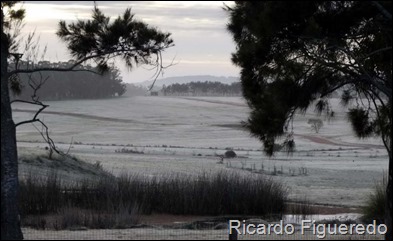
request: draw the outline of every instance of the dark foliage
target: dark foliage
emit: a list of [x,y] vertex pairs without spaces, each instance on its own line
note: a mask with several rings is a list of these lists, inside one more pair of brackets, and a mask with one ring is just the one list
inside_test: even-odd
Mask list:
[[[29,75],[20,75],[18,82],[20,86],[21,90],[15,93],[15,88],[11,87],[14,92],[14,97],[18,99],[31,100],[31,96],[34,94],[34,90],[31,86],[37,86],[37,84],[42,83],[42,85],[37,91],[37,97],[41,100],[52,100],[75,99],[92,99],[105,98],[124,95],[126,89],[126,85],[122,81],[119,70],[115,67],[111,67],[102,75],[95,73],[97,70],[90,66],[81,66],[76,69],[79,71],[66,72],[47,71],[43,73],[37,73]],[[38,62],[35,67],[66,68],[71,66],[73,62],[65,62],[51,63],[47,61]],[[26,63],[22,62],[19,65],[22,69]]]
[[[233,62],[241,68],[241,78],[243,94],[252,110],[249,118],[245,125],[250,129],[251,133],[262,141],[268,155],[273,153],[273,144],[276,138],[290,132],[289,125],[296,110],[305,110],[314,103],[318,113],[323,113],[330,117],[335,115],[327,98],[338,89],[343,89],[343,105],[353,100],[359,103],[349,114],[356,134],[361,137],[368,136],[374,133],[381,134],[387,148],[391,151],[390,137],[391,119],[391,110],[387,107],[391,106],[392,62],[391,48],[392,44],[391,31],[391,2],[308,1],[304,2],[290,1],[259,1],[255,2],[236,2],[235,6],[226,8],[231,17],[228,27],[238,48],[232,57]],[[384,130],[377,132],[371,125]],[[367,99],[363,103],[360,99]]]
[[[173,45],[173,41],[170,37],[171,33],[164,33],[153,27],[148,26],[146,23],[136,20],[131,12],[131,8],[126,9],[123,15],[111,22],[109,17],[107,17],[95,6],[92,15],[92,20],[85,21],[79,20],[73,23],[67,25],[65,21],[60,21],[57,35],[66,43],[68,48],[77,61],[88,58],[99,64],[98,67],[103,73],[108,67],[108,59],[115,57],[121,57],[129,68],[143,64],[154,64],[159,60],[161,51]],[[159,59],[153,59],[155,55]]]
[[[237,46],[231,60],[241,68],[241,78],[243,93],[252,111],[245,125],[251,133],[262,141],[266,153],[272,155],[274,151],[274,143],[277,138],[286,134],[292,136],[293,129],[291,124],[297,110],[304,111],[310,106],[316,104],[316,111],[329,117],[335,116],[328,99],[335,90],[343,90],[342,101],[344,105],[354,102],[348,114],[355,134],[362,138],[375,134],[380,136],[388,153],[389,159],[389,175],[386,191],[386,210],[385,222],[388,227],[392,226],[393,195],[392,197],[393,167],[391,134],[392,122],[392,1],[237,1],[233,7],[225,7],[230,16],[228,29],[232,34]],[[392,240],[393,232],[389,229],[385,237]]]
[[348,114],[352,125],[352,127],[355,131],[356,135],[360,138],[362,138],[369,137],[372,133],[373,135],[373,125],[369,122],[368,113],[366,110],[362,109],[350,109]]
[[162,91],[164,95],[197,96],[236,96],[241,94],[241,83],[236,82],[231,84],[225,84],[218,82],[205,81],[203,82],[199,81],[197,82],[193,82],[182,84],[175,83],[168,86],[163,86]]
[[233,150],[229,150],[225,152],[224,156],[227,158],[233,158],[237,157],[237,155]]

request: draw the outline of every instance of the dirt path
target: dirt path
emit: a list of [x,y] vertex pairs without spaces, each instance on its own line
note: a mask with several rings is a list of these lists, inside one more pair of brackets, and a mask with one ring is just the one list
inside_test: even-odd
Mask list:
[[[42,112],[42,114],[46,114],[59,115],[68,116],[93,120],[106,121],[121,123],[135,124],[152,125],[168,126],[168,125],[172,126],[177,125],[181,125],[179,124],[156,123],[151,123],[139,121],[128,119],[115,118],[98,116],[94,115],[67,112],[51,111],[46,111],[46,110]],[[16,112],[36,113],[37,111],[36,110],[18,109],[14,109],[11,111]]]
[[[81,118],[97,120],[105,121],[109,121],[123,123],[139,123],[144,124],[143,122],[139,122],[132,120],[115,118],[105,117],[98,116],[85,114],[75,113],[64,112],[52,111],[46,111],[46,110],[41,113],[45,114],[62,115],[68,116]],[[18,109],[13,109],[13,112],[19,112],[34,113],[38,112],[36,110]]]
[[299,134],[295,134],[293,135],[298,136],[316,143],[323,144],[339,146],[345,146],[363,148],[376,148],[380,149],[385,147],[383,145],[369,144],[351,143],[338,141],[336,140],[332,140],[327,137],[320,136],[306,135]]

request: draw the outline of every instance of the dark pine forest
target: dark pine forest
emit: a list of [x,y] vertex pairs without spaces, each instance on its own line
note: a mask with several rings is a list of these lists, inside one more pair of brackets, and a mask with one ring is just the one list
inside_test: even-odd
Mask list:
[[[12,97],[24,100],[30,100],[35,91],[40,100],[55,100],[78,99],[96,99],[113,97],[123,95],[126,90],[126,85],[124,84],[119,71],[116,67],[109,67],[109,70],[105,74],[101,75],[97,73],[98,71],[89,65],[77,67],[76,71],[69,72],[62,72],[48,71],[20,76],[19,87],[21,91]],[[66,68],[72,65],[72,61],[68,62],[62,62],[52,63],[48,61],[42,61],[33,67],[48,68]],[[29,65],[25,62],[21,62],[18,66]]]

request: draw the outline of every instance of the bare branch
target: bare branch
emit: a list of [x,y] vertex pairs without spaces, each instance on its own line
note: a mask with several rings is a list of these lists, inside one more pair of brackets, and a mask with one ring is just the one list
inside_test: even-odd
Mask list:
[[68,155],[72,146],[73,141],[73,137],[71,137],[71,141],[68,149],[66,153],[64,154]]
[[[351,75],[358,76],[357,81],[362,81],[376,87],[380,91],[385,94],[388,98],[392,99],[392,91],[386,86],[381,84],[375,80],[377,77],[373,78],[370,74],[359,61],[360,60],[349,51],[339,46],[330,46],[329,49],[335,48],[341,51],[351,58],[357,63],[358,67],[354,65],[347,66],[348,64],[336,63],[332,63],[321,60],[320,56],[316,57],[312,56],[306,49],[302,49],[306,57],[321,64],[329,67],[333,67],[338,70]],[[387,50],[383,49],[377,51],[385,51]],[[359,73],[355,74],[354,70]],[[340,67],[340,65],[344,65],[344,67]],[[369,54],[375,54],[374,52]],[[391,47],[386,47],[389,48]]]
[[34,101],[38,102],[42,104],[43,103],[38,101],[39,97],[37,96],[37,92],[45,83],[49,78],[49,76],[47,76],[43,81],[43,77],[41,72],[38,72],[40,76],[40,82],[37,84],[32,77],[32,75],[29,75],[28,83],[31,88],[33,89],[33,93],[31,97],[33,100]]
[[171,63],[166,66],[163,66],[162,59],[162,55],[160,50],[157,54],[156,64],[155,69],[156,67],[156,73],[153,75],[154,79],[152,84],[148,89],[148,91],[151,91],[153,89],[154,85],[158,78],[161,72],[162,74],[163,70],[168,68],[172,66],[177,64],[178,63],[174,64],[174,61],[176,56],[172,59]]
[[41,135],[45,141],[47,143],[48,143],[50,149],[56,152],[57,154],[65,156],[66,154],[59,150],[57,148],[53,140],[52,138],[51,140],[49,133],[49,129],[47,125],[42,121],[38,119],[36,122],[39,122],[45,130],[45,135],[44,132],[39,130],[33,123],[33,125]]
[[[23,103],[40,106],[40,108],[30,120],[22,121],[20,122],[15,124],[15,127],[26,124],[32,124],[39,132],[45,141],[49,146],[50,150],[50,152],[54,151],[59,154],[62,155],[67,155],[62,152],[58,150],[53,140],[50,138],[49,133],[49,129],[45,123],[38,118],[38,116],[50,105],[46,105],[42,103],[39,99],[37,95],[37,91],[41,88],[48,78],[47,78],[43,80],[43,76],[39,71],[40,75],[40,80],[38,84],[33,78],[31,74],[29,76],[29,86],[33,89],[33,93],[31,97],[33,101],[18,100],[14,100],[10,103]],[[34,125],[37,121],[39,123],[43,126],[43,131],[41,131]],[[44,131],[45,129],[45,133],[44,135]]]
[[37,119],[33,119],[35,118],[25,121],[20,122],[16,124],[15,123],[15,127],[19,127],[17,126],[21,125],[37,122],[41,120]]
[[382,85],[376,81],[375,80],[365,68],[361,63],[360,65],[358,58],[351,53],[351,51],[349,51],[341,47],[336,46],[337,49],[342,51],[355,60],[355,62],[357,62],[360,67],[360,68],[363,73],[364,74],[360,76],[359,80],[364,81],[368,83],[372,86],[374,86],[383,93],[389,98],[391,99],[392,97],[392,90],[387,87],[386,85]]
[[372,1],[372,4],[376,6],[383,15],[390,20],[392,20],[392,14],[387,11],[378,1]]
[[391,51],[392,50],[392,46],[390,46],[388,47],[382,48],[374,51],[366,55],[364,58],[365,59],[375,54],[377,54],[381,52],[387,51]]
[[49,107],[49,105],[45,105],[38,101],[34,101],[34,102],[20,100],[16,100],[12,103],[19,102],[26,103],[36,105],[41,106],[41,107],[36,113],[32,119],[25,121],[20,122],[15,124],[15,127],[19,127],[17,126],[30,123],[33,123],[39,121],[38,116],[42,111],[48,107]]

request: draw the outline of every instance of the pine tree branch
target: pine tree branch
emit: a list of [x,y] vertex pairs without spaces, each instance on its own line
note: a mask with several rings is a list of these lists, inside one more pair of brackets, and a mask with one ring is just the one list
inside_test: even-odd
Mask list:
[[376,6],[378,9],[387,19],[392,20],[392,14],[387,11],[386,8],[385,8],[377,1],[372,1],[372,4]]

